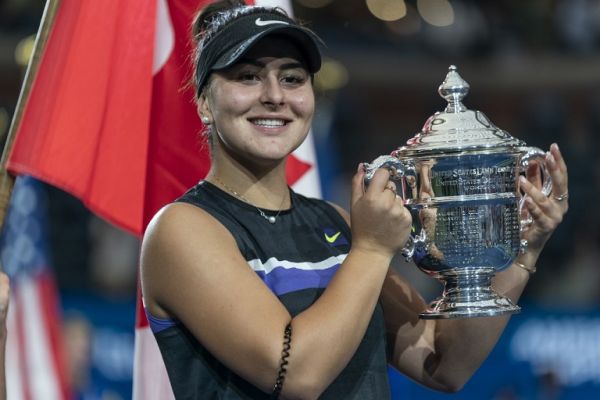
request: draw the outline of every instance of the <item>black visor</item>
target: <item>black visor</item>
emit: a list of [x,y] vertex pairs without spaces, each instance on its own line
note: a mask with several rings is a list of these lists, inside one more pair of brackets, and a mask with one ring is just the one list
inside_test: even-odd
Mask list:
[[318,45],[324,42],[312,31],[299,25],[295,21],[276,11],[270,12],[266,11],[242,16],[230,22],[218,33],[206,42],[200,52],[196,72],[197,96],[199,96],[206,81],[211,72],[228,68],[234,64],[259,40],[267,35],[275,33],[279,35],[287,36],[298,45],[305,58],[308,70],[312,74],[316,73],[321,67],[321,57]]

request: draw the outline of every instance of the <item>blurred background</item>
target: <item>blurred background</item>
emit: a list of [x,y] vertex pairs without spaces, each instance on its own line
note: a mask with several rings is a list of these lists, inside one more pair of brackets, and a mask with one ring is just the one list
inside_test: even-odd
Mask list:
[[[438,0],[293,0],[294,14],[324,38],[326,61],[316,80],[318,109],[313,126],[324,198],[349,208],[349,181],[358,163],[389,153],[415,134],[430,115],[446,107],[436,90],[452,63],[472,87],[464,105],[484,112],[494,124],[531,145],[545,149],[557,141],[569,166],[570,211],[546,247],[538,264],[538,271],[529,284],[520,302],[524,312],[513,317],[499,344],[470,383],[459,394],[445,395],[422,389],[391,371],[394,398],[410,399],[579,399],[600,397],[600,208],[600,138],[600,0],[508,0],[496,1]],[[48,256],[60,293],[62,330],[69,367],[69,382],[84,399],[128,399],[131,393],[136,274],[139,241],[92,215],[73,197],[51,186],[42,186],[47,208]],[[6,135],[45,2],[41,0],[0,0],[0,135]],[[441,287],[411,264],[398,260],[397,269],[415,284],[426,299],[437,297]]]

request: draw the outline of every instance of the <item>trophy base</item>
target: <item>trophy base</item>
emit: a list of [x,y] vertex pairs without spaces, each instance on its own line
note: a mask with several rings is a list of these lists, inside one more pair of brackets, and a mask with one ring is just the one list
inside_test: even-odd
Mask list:
[[444,284],[444,291],[442,297],[430,303],[430,309],[420,314],[420,319],[443,319],[498,316],[520,312],[520,307],[516,305],[509,299],[496,293],[491,287],[491,280],[495,272],[494,268],[476,268],[461,270],[451,270],[439,272],[438,277]]

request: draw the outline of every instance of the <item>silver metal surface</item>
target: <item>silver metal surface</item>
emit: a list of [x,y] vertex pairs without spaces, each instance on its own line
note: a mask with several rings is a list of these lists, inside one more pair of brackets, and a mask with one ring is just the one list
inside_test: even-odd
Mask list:
[[532,221],[523,208],[524,200],[519,187],[519,176],[532,166],[537,164],[545,178],[543,191],[547,196],[551,190],[551,183],[545,167],[545,153],[539,149],[531,147],[495,126],[481,112],[468,110],[462,102],[470,87],[458,74],[453,65],[438,91],[448,102],[446,109],[429,118],[421,131],[389,156],[381,156],[366,166],[366,185],[378,168],[387,168],[392,172],[391,176],[413,217],[413,232],[402,254],[413,261],[422,271],[440,280],[445,285],[442,297],[432,303],[430,309],[421,314],[421,318],[457,318],[501,315],[517,312],[521,309],[508,299],[496,293],[491,286],[493,276],[510,265],[527,244],[521,237],[521,232],[529,227]]
[[437,112],[426,121],[421,131],[408,141],[406,145],[397,150],[405,156],[421,156],[427,154],[453,153],[458,151],[507,148],[526,145],[520,140],[516,139],[505,131],[497,127],[480,111],[469,110],[463,105],[462,101],[469,91],[469,84],[459,75],[455,66],[450,66],[449,71],[445,79],[438,89],[438,93],[449,102],[444,111]]

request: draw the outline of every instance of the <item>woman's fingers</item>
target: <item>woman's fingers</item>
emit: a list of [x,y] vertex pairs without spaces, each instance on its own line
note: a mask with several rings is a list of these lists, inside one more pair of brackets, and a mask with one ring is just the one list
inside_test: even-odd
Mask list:
[[535,201],[535,203],[540,204],[548,201],[548,198],[542,193],[540,189],[537,188],[535,184],[531,182],[525,177],[521,176],[520,179],[520,187],[525,193],[527,195]]
[[531,182],[523,176],[520,177],[520,186],[527,196],[525,200],[525,207],[539,228],[541,232],[551,233],[562,220],[564,214],[568,208],[566,198],[561,199],[557,199],[556,190],[560,191],[565,189],[566,179],[566,172],[558,164],[553,154],[549,154],[548,168],[553,180],[556,178],[557,182],[553,189],[553,193],[548,197],[543,194],[541,190],[537,188],[535,184]]
[[364,187],[364,179],[365,173],[363,163],[358,163],[357,171],[352,180],[351,203],[353,205],[363,196],[365,188]]
[[387,190],[395,196],[397,195],[397,188],[395,182],[391,181],[388,181],[384,189],[385,190]]
[[358,200],[364,196],[373,199],[380,197],[382,193],[389,193],[391,201],[397,199],[397,187],[395,183],[390,180],[390,171],[384,168],[380,168],[376,170],[367,187],[365,189],[364,177],[365,179],[365,172],[363,164],[359,164],[357,172],[353,178],[352,187],[352,202],[353,206]]
[[537,164],[539,163],[534,161],[527,169],[526,174],[528,181],[532,183],[536,188],[541,189],[542,185],[542,176],[539,164]]
[[2,326],[6,317],[8,309],[8,305],[10,294],[10,285],[8,276],[0,270],[0,327]]
[[560,220],[562,217],[563,212],[557,203],[556,200],[549,198],[542,193],[542,191],[524,177],[520,177],[520,181],[521,187],[527,196],[525,203],[527,209],[535,220],[538,221],[545,216],[551,219]]
[[390,171],[384,168],[380,168],[375,171],[364,193],[363,188],[364,171],[359,171],[354,178],[353,186],[353,200],[351,214],[353,239],[354,245],[392,255],[403,247],[410,232],[411,215],[404,206],[402,198],[396,195],[396,184],[390,180]]
[[555,161],[558,167],[562,172],[566,174],[567,172],[567,167],[561,152],[557,144],[553,143],[550,148],[550,153],[552,154]]
[[548,212],[548,210],[544,210],[542,206],[534,201],[531,197],[525,198],[525,206],[527,210],[535,222],[541,229],[542,231],[547,232],[552,231],[557,225],[560,221],[560,217],[558,213],[552,212]]
[[548,169],[553,181],[553,187],[551,196],[555,201],[563,203],[566,207],[568,195],[568,174],[566,165],[558,147],[556,144],[552,144],[547,157],[547,161]]
[[375,172],[366,191],[367,195],[372,194],[377,195],[385,190],[386,190],[387,184],[389,183],[390,173],[387,169],[383,168],[378,168]]

